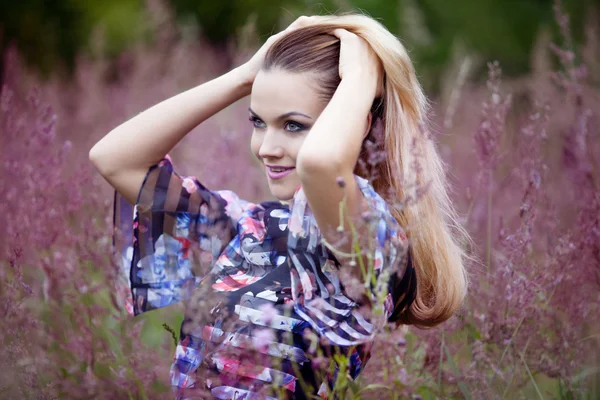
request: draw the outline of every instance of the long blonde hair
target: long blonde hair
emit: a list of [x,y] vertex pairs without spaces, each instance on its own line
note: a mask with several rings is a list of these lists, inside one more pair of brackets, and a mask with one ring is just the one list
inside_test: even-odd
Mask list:
[[[410,254],[417,278],[417,294],[409,309],[395,317],[397,323],[411,324],[423,328],[433,327],[450,318],[461,306],[466,295],[469,278],[464,263],[470,259],[461,246],[462,242],[471,243],[468,233],[461,225],[448,194],[443,162],[426,128],[428,101],[418,80],[412,63],[402,43],[379,22],[366,15],[351,13],[321,18],[314,24],[293,31],[274,43],[266,54],[263,70],[278,68],[292,72],[314,71],[319,82],[316,86],[325,100],[330,100],[340,82],[338,70],[340,46],[339,39],[329,34],[335,28],[345,29],[361,37],[368,42],[381,61],[385,71],[384,93],[381,99],[376,99],[371,110],[382,121],[384,160],[377,165],[378,173],[373,182],[374,189],[390,202],[393,215],[406,231],[410,245]],[[356,166],[368,163],[369,152],[363,151]]]

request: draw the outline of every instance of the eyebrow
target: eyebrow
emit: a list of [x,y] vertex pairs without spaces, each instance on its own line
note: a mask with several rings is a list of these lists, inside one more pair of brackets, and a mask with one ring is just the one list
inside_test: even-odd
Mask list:
[[[276,120],[282,120],[291,116],[295,115],[299,115],[305,117],[309,119],[312,119],[312,117],[302,113],[294,111],[280,115]],[[249,112],[254,116],[260,119],[262,119],[250,108],[249,107]]]

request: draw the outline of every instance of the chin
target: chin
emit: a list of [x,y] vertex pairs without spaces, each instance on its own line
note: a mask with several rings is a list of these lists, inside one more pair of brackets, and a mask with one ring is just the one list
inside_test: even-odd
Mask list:
[[289,201],[292,199],[295,192],[294,190],[282,190],[282,188],[273,188],[272,186],[271,190],[271,194],[276,198],[281,201]]
[[288,202],[292,200],[293,196],[293,194],[291,195],[281,195],[274,193],[273,192],[274,197],[276,197],[279,201],[284,202]]

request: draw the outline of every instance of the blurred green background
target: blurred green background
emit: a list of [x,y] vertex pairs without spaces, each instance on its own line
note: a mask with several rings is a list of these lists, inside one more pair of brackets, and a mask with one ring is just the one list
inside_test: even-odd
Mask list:
[[[380,20],[404,41],[428,90],[437,91],[441,72],[457,51],[466,51],[484,61],[495,59],[500,62],[506,75],[513,76],[526,73],[530,65],[531,50],[539,33],[545,30],[557,37],[559,28],[555,22],[552,0],[264,0],[201,1],[197,0],[110,0],[98,1],[66,0],[35,0],[15,1],[3,0],[0,4],[0,49],[4,55],[10,43],[16,44],[30,65],[45,75],[58,70],[68,73],[73,69],[77,55],[81,53],[96,57],[114,58],[123,51],[140,42],[154,40],[148,14],[152,7],[163,7],[173,12],[178,23],[195,28],[188,31],[207,39],[217,47],[238,40],[240,31],[251,22],[262,42],[271,34],[282,29],[297,16],[331,13],[359,9]],[[582,45],[587,18],[598,18],[599,0],[563,0],[563,6],[571,18],[571,27],[576,47]],[[485,62],[481,62],[477,69],[481,77],[485,75]]]

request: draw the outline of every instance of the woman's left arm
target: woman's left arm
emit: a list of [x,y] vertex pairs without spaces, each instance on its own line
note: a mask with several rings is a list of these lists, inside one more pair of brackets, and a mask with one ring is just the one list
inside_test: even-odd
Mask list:
[[[340,225],[339,206],[346,195],[346,219],[343,223],[346,228],[349,220],[355,221],[361,210],[361,204],[364,200],[353,174],[363,141],[371,124],[370,108],[375,97],[381,94],[382,80],[383,73],[380,62],[365,40],[345,30],[337,29],[332,33],[341,38],[340,67],[341,82],[334,95],[309,132],[299,152],[296,167],[307,199],[319,227],[326,240],[331,243],[335,240],[336,228]],[[351,241],[347,241],[341,250],[348,252],[351,248]],[[338,183],[337,178],[342,178],[344,182],[343,188]]]

